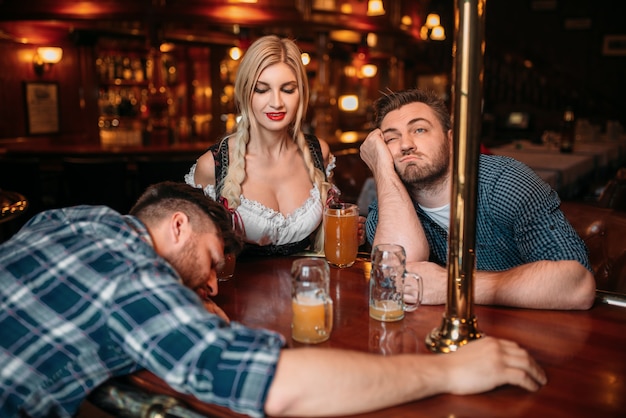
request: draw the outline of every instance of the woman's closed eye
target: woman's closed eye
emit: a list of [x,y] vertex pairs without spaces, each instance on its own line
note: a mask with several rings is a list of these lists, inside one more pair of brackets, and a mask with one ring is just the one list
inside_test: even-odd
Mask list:
[[[295,85],[291,83],[281,86],[280,91],[286,94],[293,94],[297,92],[297,85]],[[269,87],[261,86],[257,85],[254,89],[254,92],[258,94],[263,94],[268,92],[272,89]]]

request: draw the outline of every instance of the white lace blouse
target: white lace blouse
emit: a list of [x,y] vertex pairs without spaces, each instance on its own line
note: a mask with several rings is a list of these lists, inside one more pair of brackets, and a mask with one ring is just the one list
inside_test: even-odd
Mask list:
[[[320,190],[314,185],[307,200],[297,209],[288,215],[284,215],[255,201],[247,199],[242,194],[240,197],[241,203],[236,210],[241,218],[245,229],[246,241],[260,245],[282,245],[301,241],[310,235],[318,226],[322,220],[323,212],[323,207]],[[187,184],[200,188],[201,186],[195,183],[195,174],[196,164],[194,164],[184,178]],[[216,190],[214,185],[207,185],[203,190],[205,194],[215,200],[216,196]],[[328,177],[335,166],[335,157],[331,155],[331,161],[326,170]]]

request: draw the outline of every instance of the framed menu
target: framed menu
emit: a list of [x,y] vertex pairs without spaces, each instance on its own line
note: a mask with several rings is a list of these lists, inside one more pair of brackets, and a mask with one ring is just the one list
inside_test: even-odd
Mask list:
[[29,135],[59,133],[59,93],[58,83],[54,82],[25,82],[24,86],[26,109],[27,132]]

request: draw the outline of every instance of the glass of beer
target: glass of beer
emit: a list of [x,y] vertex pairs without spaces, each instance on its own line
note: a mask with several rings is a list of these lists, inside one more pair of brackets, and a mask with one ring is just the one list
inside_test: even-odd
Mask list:
[[217,273],[217,277],[219,282],[230,280],[234,275],[235,268],[236,264],[236,258],[234,254],[225,254],[225,261],[223,266]]
[[329,294],[329,268],[327,263],[323,258],[300,258],[293,262],[291,271],[292,277],[292,338],[296,341],[309,344],[321,343],[329,339],[333,324],[333,302]]
[[352,266],[356,260],[359,246],[358,233],[358,226],[359,210],[357,205],[349,203],[333,203],[325,207],[324,212],[324,249],[326,259],[331,266],[340,268],[344,268]]
[[381,321],[389,322],[398,321],[404,318],[405,312],[417,310],[422,298],[422,279],[417,273],[406,272],[406,255],[403,247],[396,244],[379,244],[373,248],[371,259],[370,286],[369,313],[371,318]]

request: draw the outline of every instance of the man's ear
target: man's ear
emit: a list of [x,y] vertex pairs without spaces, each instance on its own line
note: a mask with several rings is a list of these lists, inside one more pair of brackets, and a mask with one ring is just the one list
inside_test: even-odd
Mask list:
[[192,232],[191,227],[188,216],[182,212],[175,212],[171,217],[169,221],[168,231],[173,244],[177,245],[185,242]]
[[166,258],[170,256],[185,244],[191,234],[191,227],[188,216],[182,212],[175,212],[169,217],[159,221],[157,225],[152,225],[149,229],[152,237],[155,249],[157,253]]

